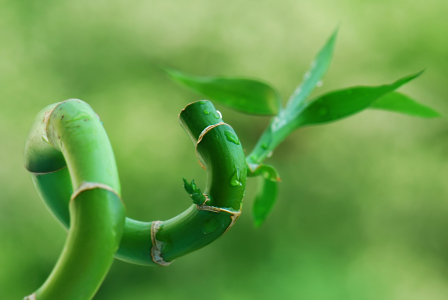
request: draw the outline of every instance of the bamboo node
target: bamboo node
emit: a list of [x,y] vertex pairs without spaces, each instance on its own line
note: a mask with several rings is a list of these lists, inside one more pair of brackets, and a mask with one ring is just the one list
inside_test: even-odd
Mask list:
[[153,221],[151,225],[151,242],[152,240],[151,257],[153,262],[161,266],[166,266],[170,265],[173,261],[169,262],[167,262],[163,259],[162,254],[162,250],[165,243],[157,240],[156,235],[160,228],[162,224],[162,221]]
[[57,172],[62,170],[66,168],[67,168],[67,166],[63,166],[63,167],[57,170],[46,172],[34,172],[28,171],[32,174],[36,176],[49,174]]
[[111,187],[107,185],[102,183],[90,182],[83,182],[77,190],[72,193],[70,201],[73,201],[78,195],[87,190],[98,189],[108,190],[109,191],[115,194],[121,201],[121,198],[117,192]]
[[203,130],[200,134],[198,138],[197,145],[201,142],[206,133],[207,133],[214,128],[221,125],[226,125],[231,126],[226,123],[222,122],[218,122],[220,123],[213,124],[208,126],[204,129]]
[[[196,156],[199,157],[198,152],[198,146],[200,142],[201,142],[203,138],[208,132],[214,128],[219,126],[222,125],[226,125],[232,128],[230,125],[224,122],[218,122],[220,123],[213,124],[206,127],[200,134],[196,143],[195,152],[196,152]],[[201,166],[203,165],[200,162]]]
[[229,213],[231,218],[231,222],[223,234],[227,232],[229,228],[231,228],[239,217],[240,217],[241,213],[241,208],[237,211],[231,209],[223,208],[213,206],[209,206],[202,204],[204,205],[196,205],[198,210],[210,211],[211,212],[217,213],[224,212]]
[[180,117],[182,114],[187,108],[189,106],[195,103],[202,101],[203,101],[205,100],[200,100],[198,101],[194,101],[187,104],[181,111],[178,116],[178,119],[180,119]]

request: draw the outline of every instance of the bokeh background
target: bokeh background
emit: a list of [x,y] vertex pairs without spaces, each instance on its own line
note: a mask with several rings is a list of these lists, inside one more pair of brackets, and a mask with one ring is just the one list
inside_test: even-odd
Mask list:
[[[334,60],[322,86],[314,94],[353,85],[389,83],[402,76],[425,69],[424,75],[399,90],[448,116],[448,17],[448,2],[443,0],[411,1],[407,0],[275,1],[139,0],[60,1],[0,0],[0,299],[20,299],[40,286],[49,274],[64,244],[66,232],[47,210],[39,198],[23,165],[22,153],[26,134],[37,112],[49,104],[71,98],[79,98],[89,103],[102,119],[115,151],[128,216],[145,221],[167,219],[187,209],[191,202],[182,187],[182,176],[193,178],[202,186],[206,175],[197,164],[192,143],[177,122],[177,116],[184,105],[201,97],[173,84],[159,68],[166,66],[199,75],[229,75],[257,78],[275,85],[286,100],[298,84],[315,54],[336,26],[340,25]],[[277,205],[265,224],[257,230],[252,227],[251,209],[256,185],[249,181],[242,218],[226,235],[204,249],[179,259],[169,267],[145,267],[116,261],[95,299],[302,299],[306,300],[373,299],[448,299],[448,153],[448,122],[446,118],[426,120],[379,111],[367,111],[343,121],[299,130],[289,137],[268,161],[277,167],[283,180]],[[249,152],[268,122],[267,118],[246,116],[217,105],[224,117],[237,131],[245,149]]]

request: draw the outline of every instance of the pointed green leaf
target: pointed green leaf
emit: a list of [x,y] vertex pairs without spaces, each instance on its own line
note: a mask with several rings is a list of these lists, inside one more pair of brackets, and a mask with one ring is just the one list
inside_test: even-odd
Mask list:
[[248,164],[248,175],[246,176],[251,177],[262,176],[266,179],[268,179],[272,181],[281,181],[279,175],[277,171],[274,167],[270,165],[260,164]]
[[188,194],[192,194],[194,191],[194,190],[185,178],[183,176],[184,187]]
[[263,177],[259,177],[259,189],[253,205],[253,214],[254,224],[257,228],[263,223],[271,211],[276,201],[277,196],[278,192],[278,182],[269,180]]
[[197,191],[197,187],[194,181],[194,178],[191,183],[191,187],[195,193],[196,189]]
[[341,119],[357,113],[371,106],[373,102],[413,79],[419,76],[422,72],[402,78],[391,84],[372,87],[354,87],[328,93],[318,97],[307,105],[299,116],[294,120],[294,124],[296,127],[327,123]]
[[170,69],[165,71],[173,80],[212,100],[216,101],[231,108],[248,114],[265,115],[276,115],[280,109],[281,103],[281,99],[277,91],[268,85],[259,81],[248,79],[220,77],[201,77],[189,75],[175,70]]
[[187,192],[192,199],[194,204],[201,205],[202,205],[205,203],[206,199],[206,197],[204,196],[199,188],[197,188],[196,184],[195,184],[193,179],[191,183],[189,183],[183,176],[184,187]]
[[337,30],[335,30],[324,46],[313,61],[309,70],[305,74],[303,82],[299,86],[294,92],[288,101],[287,109],[290,114],[293,115],[303,106],[305,101],[317,85],[318,87],[321,83],[321,80],[327,71],[330,65],[331,61],[337,34]]
[[438,112],[424,105],[417,102],[406,95],[398,92],[392,92],[380,98],[373,103],[370,108],[374,109],[378,109],[401,113],[409,115],[414,116],[425,118],[433,118],[442,116]]

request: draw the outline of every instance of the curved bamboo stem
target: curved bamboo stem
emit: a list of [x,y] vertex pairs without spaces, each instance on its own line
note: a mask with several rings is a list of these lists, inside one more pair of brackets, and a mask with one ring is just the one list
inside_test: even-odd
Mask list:
[[70,188],[70,198],[65,200],[65,210],[60,204],[56,204],[56,211],[68,216],[67,210],[69,210],[71,227],[63,250],[55,267],[46,281],[30,298],[41,300],[50,299],[91,299],[101,284],[111,265],[122,235],[125,218],[125,211],[119,195],[120,187],[113,152],[104,129],[93,110],[85,103],[79,100],[69,100],[48,107],[41,111],[31,129],[26,142],[25,163],[27,167],[37,173],[46,173],[64,169],[66,163],[74,192]]
[[[194,204],[181,214],[167,221],[141,222],[126,218],[123,235],[116,257],[129,262],[146,265],[166,265],[181,256],[201,248],[215,240],[232,226],[240,214],[247,173],[244,152],[234,130],[228,125],[224,123],[220,114],[209,101],[198,101],[187,105],[179,115],[180,122],[196,146],[196,152],[201,164],[207,169],[207,181],[204,193],[208,201],[199,205]],[[67,211],[68,203],[73,190],[69,171],[63,167],[50,173],[44,173],[32,159],[27,159],[33,148],[33,144],[27,145],[25,153],[27,169],[31,172],[34,183],[41,197],[50,209],[66,228],[70,223],[70,217]]]

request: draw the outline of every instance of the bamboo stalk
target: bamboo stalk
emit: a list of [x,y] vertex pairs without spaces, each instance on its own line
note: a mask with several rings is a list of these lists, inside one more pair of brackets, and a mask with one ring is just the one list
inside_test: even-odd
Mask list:
[[25,151],[25,166],[37,176],[47,173],[46,193],[58,194],[60,189],[69,186],[67,179],[61,187],[57,185],[58,179],[57,173],[62,170],[70,175],[71,182],[68,199],[64,199],[62,204],[54,203],[55,214],[63,218],[70,216],[70,230],[63,250],[54,269],[43,285],[31,297],[39,300],[66,299],[91,299],[101,284],[111,265],[122,235],[125,218],[125,210],[119,195],[120,188],[114,156],[104,128],[94,112],[86,103],[79,100],[68,100],[48,107],[39,113],[28,135]]
[[[235,132],[228,124],[224,123],[220,114],[214,107],[211,102],[203,100],[191,103],[184,108],[179,116],[179,121],[189,135],[195,145],[198,158],[207,170],[207,180],[204,192],[208,201],[199,205],[194,204],[181,214],[167,221],[141,222],[126,218],[123,235],[116,257],[128,262],[145,265],[167,265],[175,259],[203,247],[217,239],[232,226],[240,214],[247,174],[244,152]],[[31,172],[34,183],[41,197],[53,213],[66,228],[70,223],[70,215],[66,212],[72,191],[71,172],[65,168],[61,168],[51,173],[42,174],[34,161],[29,156],[33,151],[34,143],[27,143],[25,154],[26,167]]]

